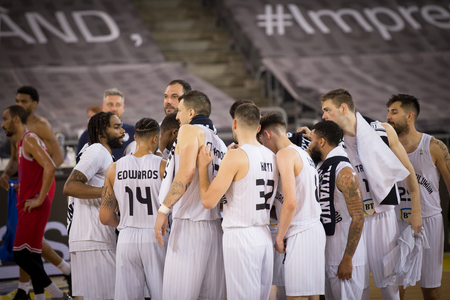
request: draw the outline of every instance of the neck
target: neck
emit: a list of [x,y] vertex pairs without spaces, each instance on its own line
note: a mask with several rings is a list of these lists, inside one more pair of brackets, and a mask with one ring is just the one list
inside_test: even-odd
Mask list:
[[422,133],[418,132],[414,126],[409,126],[407,132],[404,132],[398,135],[399,139],[401,143],[405,148],[408,147],[416,145],[419,143],[422,136]]
[[327,145],[324,146],[321,151],[321,160],[324,161],[325,161],[329,153],[335,148],[337,147],[332,147],[327,144]]
[[356,116],[354,113],[350,113],[350,111],[345,117],[344,115],[345,120],[345,124],[340,128],[343,130],[344,135],[353,137],[356,136],[356,131],[357,121]]
[[239,142],[239,146],[243,146],[244,144],[248,144],[256,146],[261,146],[261,144],[257,141],[256,136],[256,131],[243,131],[243,130],[237,132],[237,137]]
[[277,151],[278,151],[284,148],[289,146],[289,145],[293,144],[287,137],[285,132],[284,134],[279,136],[277,140],[276,147],[277,145]]
[[27,129],[26,125],[22,125],[24,124],[17,126],[16,129],[17,127],[15,134],[14,132],[14,136],[18,142],[19,141],[23,138],[24,133],[28,130]]
[[34,119],[34,109],[29,115],[28,113],[27,120],[27,124],[30,122]]
[[137,140],[136,150],[134,154],[133,155],[137,157],[141,157],[145,155],[152,154],[154,154],[152,150],[150,149],[154,149],[157,147],[154,145],[149,145],[145,143],[141,143],[138,141]]
[[112,150],[114,150],[108,145],[107,140],[106,138],[101,137],[100,139],[100,143],[107,149],[110,154],[112,154]]

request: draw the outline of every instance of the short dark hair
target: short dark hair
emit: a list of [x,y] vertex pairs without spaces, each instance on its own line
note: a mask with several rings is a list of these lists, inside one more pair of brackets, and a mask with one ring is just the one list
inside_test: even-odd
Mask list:
[[236,111],[235,112],[235,119],[239,122],[243,122],[247,127],[252,128],[257,128],[259,127],[260,119],[260,111],[258,107],[256,105],[247,103],[248,104],[243,104],[237,107]]
[[342,105],[341,104],[345,103],[351,112],[355,112],[355,107],[354,102],[351,95],[346,89],[342,88],[338,88],[338,89],[333,90],[325,94],[320,97],[320,104],[324,104],[322,103],[328,100],[332,100],[332,102],[336,107],[340,107]]
[[243,104],[253,104],[255,103],[251,100],[246,99],[242,99],[240,100],[236,100],[232,105],[230,108],[229,112],[230,116],[234,119],[235,112],[237,107]]
[[201,114],[207,116],[205,117],[209,117],[211,113],[211,103],[207,95],[202,92],[197,90],[187,92],[179,97],[179,101],[184,100],[184,105],[189,109],[193,109],[197,115]]
[[30,86],[22,86],[17,90],[17,94],[26,94],[30,96],[33,102],[34,101],[39,102],[39,95],[37,91],[34,87]]
[[414,120],[416,120],[420,112],[420,107],[419,100],[415,97],[411,95],[405,94],[395,94],[397,95],[392,95],[386,105],[388,108],[395,102],[401,102],[401,108],[407,112],[413,111],[414,115]]
[[161,131],[168,131],[174,129],[179,129],[180,125],[179,121],[176,118],[177,114],[178,113],[174,112],[167,115],[166,116],[162,122],[160,126],[161,127]]
[[26,125],[28,116],[26,111],[22,106],[16,105],[11,105],[13,106],[9,106],[6,110],[9,110],[11,117],[14,118],[15,116],[19,116],[20,119],[22,124]]
[[316,135],[320,138],[324,138],[327,143],[331,146],[337,147],[339,144],[342,140],[343,136],[343,132],[339,125],[332,121],[326,120],[316,123],[312,128],[312,129]]
[[168,85],[168,86],[176,84],[180,84],[183,88],[183,93],[186,93],[192,91],[192,87],[191,86],[187,81],[180,79],[174,79],[176,80],[172,80]]
[[142,118],[142,119],[138,121],[135,125],[135,133],[136,137],[141,139],[144,138],[150,138],[160,133],[160,127],[158,123],[153,119],[149,118]]
[[276,111],[271,111],[273,112],[269,112],[261,117],[260,122],[261,127],[260,132],[261,133],[270,128],[271,129],[275,127],[282,127],[285,131],[286,127],[286,123],[281,113]]
[[111,116],[114,116],[114,113],[110,112],[99,112],[90,118],[88,125],[88,131],[89,139],[88,144],[91,145],[95,143],[100,143],[100,141],[99,137],[106,137],[106,130],[110,125],[110,120]]

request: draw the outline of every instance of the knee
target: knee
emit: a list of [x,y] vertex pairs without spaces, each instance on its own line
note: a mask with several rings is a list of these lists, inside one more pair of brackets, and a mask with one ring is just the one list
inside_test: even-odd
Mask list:
[[26,263],[31,257],[31,253],[26,249],[22,249],[24,250],[17,251],[13,251],[14,255],[14,259],[17,265],[21,266],[21,268],[23,264],[27,264]]

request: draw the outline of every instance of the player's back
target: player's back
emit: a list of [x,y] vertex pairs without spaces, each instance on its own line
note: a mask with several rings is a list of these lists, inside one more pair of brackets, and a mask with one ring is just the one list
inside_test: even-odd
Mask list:
[[116,162],[116,172],[114,185],[113,189],[117,199],[121,216],[119,224],[117,228],[119,230],[129,227],[138,228],[153,228],[156,220],[157,211],[160,206],[158,196],[161,184],[160,171],[159,172],[162,158],[152,154],[139,157],[131,155],[123,157]]
[[[198,170],[196,167],[194,176],[189,186],[183,195],[173,208],[173,219],[188,219],[192,221],[215,220],[220,218],[219,209],[219,205],[212,209],[205,209],[201,202],[199,187],[199,177]],[[208,167],[208,173],[210,182],[213,180],[217,173],[220,164],[227,150],[226,146],[220,138],[210,129],[202,125],[193,125],[198,126],[203,130],[205,137],[205,146],[209,145],[213,156],[213,161]],[[173,170],[174,174],[177,172],[180,165],[178,153],[172,152],[172,156],[170,156],[167,164],[166,171]],[[160,197],[161,201],[163,201],[170,187],[171,182],[167,181],[164,179]]]
[[226,194],[226,204],[224,201],[224,219],[222,225],[224,229],[236,227],[265,226],[269,224],[269,212],[274,200],[279,180],[279,175],[276,160],[276,155],[264,146],[255,146],[246,144],[238,148],[246,152],[249,162],[249,167],[248,172],[244,178],[238,181],[232,183]]

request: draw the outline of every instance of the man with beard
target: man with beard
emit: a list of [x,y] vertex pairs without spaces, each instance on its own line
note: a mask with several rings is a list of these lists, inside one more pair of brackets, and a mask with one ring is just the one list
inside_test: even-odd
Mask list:
[[161,234],[165,236],[168,219],[167,214],[173,208],[172,216],[173,220],[170,233],[164,270],[163,299],[226,299],[222,244],[222,232],[218,205],[206,210],[202,205],[200,197],[198,174],[196,164],[198,151],[204,145],[208,144],[215,153],[213,162],[208,169],[212,180],[218,169],[222,159],[227,149],[222,140],[215,134],[214,125],[209,117],[211,112],[211,103],[206,94],[194,90],[182,95],[178,107],[177,118],[181,125],[174,150],[169,157],[164,178],[161,187],[159,198],[162,203],[159,209],[154,229],[156,238],[162,247],[164,243]]
[[164,95],[164,110],[166,115],[172,113],[177,112],[177,108],[179,103],[179,97],[188,92],[192,90],[191,85],[185,81],[180,79],[176,79],[171,81],[166,88]]
[[416,234],[422,226],[419,189],[414,170],[403,147],[398,140],[397,134],[389,124],[366,119],[360,113],[355,111],[354,102],[349,92],[342,88],[331,91],[321,96],[320,100],[323,112],[323,119],[334,121],[343,130],[345,150],[352,165],[357,172],[363,196],[365,217],[364,232],[368,261],[366,273],[366,281],[362,299],[369,299],[370,295],[369,284],[369,271],[371,272],[376,286],[381,289],[383,299],[399,299],[398,285],[392,285],[389,274],[384,273],[383,257],[395,248],[399,234],[394,208],[398,203],[398,194],[395,183],[404,179],[410,193],[412,204],[412,213],[409,221]]
[[55,299],[71,299],[66,295],[50,280],[44,269],[41,256],[42,248],[42,241],[46,225],[50,214],[54,188],[54,175],[57,168],[46,151],[46,147],[42,140],[34,133],[28,131],[26,126],[27,116],[26,110],[17,104],[6,109],[3,113],[2,127],[8,137],[13,137],[17,141],[19,186],[17,197],[18,219],[13,249],[15,262],[31,277],[35,293],[35,299],[45,300],[44,288]]
[[116,235],[113,228],[101,224],[99,218],[100,203],[106,170],[113,161],[112,150],[123,147],[123,140],[125,131],[119,118],[111,112],[100,112],[91,118],[88,125],[89,141],[79,155],[79,161],[66,181],[63,192],[69,197],[68,220],[69,248],[71,254],[73,295],[83,296],[85,300],[92,299],[113,299],[115,282],[115,259]]
[[[123,93],[116,88],[112,88],[104,91],[103,97],[102,110],[104,112],[113,112],[121,121],[125,108],[125,97]],[[119,148],[113,149],[112,155],[117,159],[123,156],[124,152],[126,148],[130,143],[134,141],[134,126],[122,122],[122,127],[125,131],[123,146]],[[88,130],[85,130],[80,137],[78,141],[77,154],[78,155],[89,141],[89,137]]]
[[[145,282],[149,289],[149,295],[153,300],[162,299],[163,276],[166,247],[160,247],[154,236],[153,229],[156,218],[156,211],[160,206],[158,196],[167,160],[155,155],[158,148],[158,142],[160,130],[158,123],[154,120],[149,118],[143,118],[135,124],[135,140],[137,144],[137,150],[133,155],[129,155],[110,165],[107,171],[106,176],[100,211],[100,219],[103,224],[116,228],[120,231],[117,244],[116,263],[116,276],[115,299],[143,299]],[[117,207],[121,214],[120,218],[116,213]]]
[[291,142],[286,135],[286,124],[281,114],[276,112],[270,112],[263,116],[260,122],[261,128],[258,134],[259,141],[276,155],[276,162],[280,175],[281,181],[275,203],[277,207],[279,224],[275,242],[275,249],[280,253],[286,253],[285,260],[285,287],[287,299],[296,299],[300,298],[319,299],[319,295],[324,295],[325,279],[324,269],[325,265],[325,232],[320,220],[321,208],[318,202],[318,175],[314,163],[306,151]]
[[[420,111],[420,105],[418,99],[413,96],[404,94],[398,94],[392,96],[387,103],[388,110],[387,121],[397,132],[399,140],[405,149],[416,173],[419,184],[423,223],[423,227],[431,249],[424,249],[422,266],[421,279],[417,283],[422,289],[424,299],[443,299],[440,287],[442,277],[444,232],[441,203],[439,195],[439,174],[441,174],[450,194],[450,156],[446,145],[441,141],[427,134],[418,132],[414,126]],[[400,203],[396,210],[400,232],[406,228],[411,209],[411,200],[404,181],[399,183]],[[401,288],[401,298],[405,295]]]
[[[34,114],[36,108],[39,103],[39,94],[35,88],[30,86],[22,86],[17,91],[15,103],[24,108],[27,113],[27,129],[37,135],[45,144],[48,153],[58,168],[63,162],[63,157],[60,146],[56,139],[52,128],[47,119],[43,117]],[[69,290],[71,289],[70,274],[70,265],[57,254],[43,238],[42,243],[42,258],[56,266],[63,274],[69,285]],[[17,173],[17,141],[13,136],[10,138],[11,146],[11,156],[9,162],[0,178],[0,186],[8,191],[9,188],[8,179],[12,176]],[[20,268],[19,287],[14,299],[18,300],[27,298],[30,276]],[[54,193],[53,189],[50,193]]]
[[357,300],[361,299],[364,287],[366,257],[365,244],[361,238],[364,221],[362,194],[359,185],[359,179],[349,160],[345,151],[339,144],[343,136],[343,132],[337,124],[331,121],[321,121],[312,127],[311,140],[309,151],[314,162],[318,163],[320,202],[323,209],[321,219],[326,233],[325,264],[325,299]]

